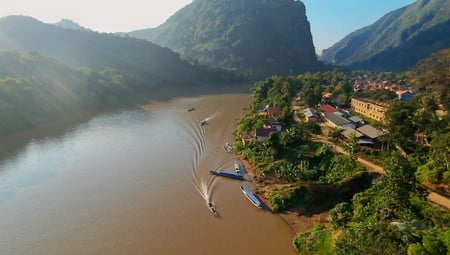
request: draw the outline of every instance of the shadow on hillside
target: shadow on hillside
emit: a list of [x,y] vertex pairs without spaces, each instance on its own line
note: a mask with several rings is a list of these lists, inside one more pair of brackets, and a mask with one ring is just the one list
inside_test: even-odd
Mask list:
[[367,172],[362,172],[357,175],[336,183],[324,185],[312,185],[308,186],[302,202],[299,206],[298,206],[289,210],[295,212],[299,215],[303,215],[309,217],[326,212],[335,207],[337,203],[346,202],[350,202],[355,194],[362,192],[371,187],[373,183],[380,175],[379,173]]

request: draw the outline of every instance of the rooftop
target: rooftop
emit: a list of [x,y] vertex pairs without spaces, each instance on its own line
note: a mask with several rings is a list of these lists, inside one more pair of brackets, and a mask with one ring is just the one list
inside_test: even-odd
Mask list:
[[337,112],[338,110],[330,105],[326,104],[324,104],[320,106],[320,110],[323,112],[328,113],[326,114]]
[[333,123],[337,126],[342,126],[351,123],[349,120],[339,115],[331,113],[332,114],[326,114],[325,117],[327,120]]
[[370,125],[365,125],[358,128],[357,127],[357,131],[358,131],[368,137],[372,139],[374,139],[381,136],[385,134],[383,131],[377,129]]

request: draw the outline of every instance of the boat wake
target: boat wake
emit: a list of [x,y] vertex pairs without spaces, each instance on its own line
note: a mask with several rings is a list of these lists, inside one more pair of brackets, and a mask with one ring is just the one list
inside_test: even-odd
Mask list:
[[201,120],[200,123],[201,126],[205,126],[209,124],[209,122],[215,118],[216,116],[217,118],[217,113],[215,113]]
[[[209,174],[205,176],[200,170],[200,164],[208,146],[207,130],[205,128],[201,128],[205,125],[198,125],[199,121],[197,114],[194,114],[191,122],[189,122],[189,126],[188,131],[193,139],[193,155],[191,163],[192,180],[196,190],[202,198],[207,203],[212,201],[212,197],[214,186],[214,182],[215,178]],[[213,114],[208,117],[202,120],[207,122],[213,119],[217,115]]]
[[213,184],[215,180],[214,176],[209,176],[211,177],[207,180],[205,180],[201,179],[200,181],[194,180],[194,185],[196,189],[199,193],[201,197],[206,201],[204,202],[208,202],[212,201],[212,197],[213,189],[214,185]]

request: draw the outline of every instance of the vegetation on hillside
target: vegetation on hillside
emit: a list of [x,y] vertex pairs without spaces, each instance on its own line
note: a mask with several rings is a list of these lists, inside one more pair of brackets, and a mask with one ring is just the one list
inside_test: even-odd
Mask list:
[[[236,151],[256,168],[257,180],[266,186],[258,192],[267,197],[272,210],[276,212],[302,207],[308,208],[320,206],[328,210],[331,220],[329,224],[319,225],[297,236],[293,242],[294,248],[302,254],[446,254],[450,249],[450,213],[427,202],[428,191],[423,184],[438,185],[444,193],[450,188],[449,156],[450,126],[448,110],[449,64],[449,50],[444,50],[423,61],[413,69],[404,73],[343,72],[338,70],[322,73],[308,73],[298,76],[282,77],[274,76],[255,84],[253,91],[254,101],[236,127]],[[378,127],[388,131],[387,140],[389,145],[380,158],[385,173],[374,182],[355,161],[355,157],[362,155],[357,146],[351,147],[357,151],[348,149],[350,156],[335,154],[328,145],[314,142],[310,139],[316,134],[316,124],[295,122],[292,118],[295,114],[292,110],[294,99],[300,99],[297,104],[301,107],[316,107],[317,103],[326,100],[331,104],[346,108],[353,96],[382,100],[389,102],[385,123],[378,123]],[[353,84],[359,77],[367,75],[411,87],[418,93],[412,101],[400,101],[388,91],[353,91]],[[265,116],[259,112],[260,106],[268,105],[281,108],[280,122],[285,128],[281,133],[271,133],[266,140],[250,139],[256,127],[262,127]],[[420,143],[415,139],[420,133],[428,143]],[[331,98],[323,99],[326,92],[331,94]],[[350,138],[343,146],[352,142]]]
[[387,14],[371,25],[360,29],[350,34],[340,41],[328,49],[324,50],[319,60],[354,69],[359,69],[379,71],[404,71],[412,67],[421,59],[429,56],[436,51],[450,47],[450,39],[448,35],[450,32],[450,2],[447,0],[419,0],[408,6],[398,9]]
[[194,60],[207,65],[235,70],[252,79],[263,79],[274,74],[286,75],[318,70],[320,67],[316,57],[311,34],[305,12],[305,7],[302,2],[291,0],[237,0],[233,1],[211,0],[196,0],[173,15],[162,25],[154,29],[149,29],[132,32],[129,35],[147,39],[160,45],[170,48],[179,53],[185,58]]
[[112,70],[125,78],[128,82],[128,86],[136,88],[155,88],[177,86],[186,86],[200,84],[214,84],[237,81],[238,77],[230,71],[215,69],[201,65],[196,65],[181,59],[179,55],[167,48],[163,48],[145,40],[117,36],[112,34],[100,33],[88,30],[80,30],[68,29],[54,25],[43,23],[33,18],[24,16],[8,16],[0,19],[0,50],[14,50],[23,53],[36,52],[44,56],[54,58],[67,65],[77,68],[84,68],[97,71]]
[[0,19],[0,118],[0,136],[21,130],[56,121],[65,116],[72,116],[74,120],[81,116],[88,117],[104,110],[111,110],[126,106],[133,106],[156,98],[159,90],[185,90],[197,85],[214,86],[244,81],[239,76],[232,72],[189,63],[167,48],[163,48],[147,41],[134,38],[125,38],[109,34],[102,34],[84,29],[71,29],[43,23],[30,17],[20,16],[9,16]]
[[110,71],[97,72],[87,70],[83,71],[71,68],[57,61],[35,53],[24,55],[17,52],[0,52],[0,120],[0,134],[2,135],[29,128],[49,122],[53,122],[62,117],[71,115],[75,119],[82,116],[88,116],[103,109],[112,109],[128,105],[138,101],[140,97],[127,86],[127,79],[118,72]]

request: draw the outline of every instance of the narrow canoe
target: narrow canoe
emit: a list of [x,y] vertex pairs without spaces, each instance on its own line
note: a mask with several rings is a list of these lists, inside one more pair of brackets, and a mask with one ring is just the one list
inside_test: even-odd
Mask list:
[[254,205],[259,208],[261,208],[261,204],[260,200],[256,197],[251,190],[243,186],[240,186],[240,188],[243,193],[248,199]]

